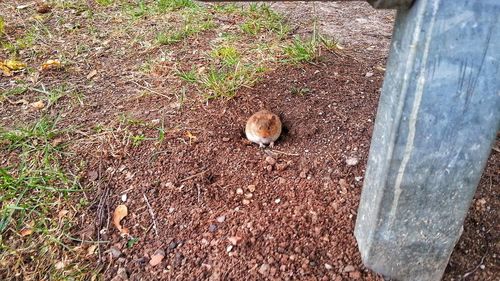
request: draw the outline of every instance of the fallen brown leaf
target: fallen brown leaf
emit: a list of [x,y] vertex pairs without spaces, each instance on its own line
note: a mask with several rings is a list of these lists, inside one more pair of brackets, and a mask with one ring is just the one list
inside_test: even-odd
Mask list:
[[58,212],[58,218],[60,219],[69,213],[69,211],[67,210],[62,210]]
[[92,70],[86,77],[88,80],[92,79],[96,74],[97,76],[97,72],[96,70]]
[[46,3],[42,2],[38,2],[36,8],[37,12],[43,14],[43,13],[47,13],[51,11],[51,6],[50,6]]
[[61,138],[55,138],[52,142],[52,146],[56,147],[56,146],[60,145],[63,141],[63,139]]
[[61,68],[61,62],[57,59],[54,60],[50,59],[48,60],[42,64],[41,69],[42,71],[46,71],[53,70]]
[[114,224],[122,234],[128,234],[128,229],[121,226],[121,220],[128,215],[128,208],[124,205],[118,205],[115,210],[113,216],[113,222]]
[[92,256],[95,252],[96,248],[97,250],[97,245],[91,245],[87,250],[87,256]]
[[30,235],[33,233],[33,229],[31,228],[25,228],[20,231],[20,235],[23,237]]
[[27,64],[16,60],[6,60],[2,63],[11,70],[13,70],[13,71],[25,69],[27,65],[25,65]]
[[38,101],[30,104],[33,108],[38,109],[39,109],[39,110],[44,108],[45,106],[44,102],[42,101]]

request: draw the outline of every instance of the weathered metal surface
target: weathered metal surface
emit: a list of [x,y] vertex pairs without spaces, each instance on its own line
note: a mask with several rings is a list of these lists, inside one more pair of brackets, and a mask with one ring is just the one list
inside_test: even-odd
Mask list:
[[373,270],[396,280],[426,281],[440,280],[453,249],[462,232],[463,223],[496,135],[500,127],[500,10],[500,1],[496,0],[416,0],[409,10],[402,9],[398,11],[382,94],[380,100],[355,230],[355,234],[365,265]]

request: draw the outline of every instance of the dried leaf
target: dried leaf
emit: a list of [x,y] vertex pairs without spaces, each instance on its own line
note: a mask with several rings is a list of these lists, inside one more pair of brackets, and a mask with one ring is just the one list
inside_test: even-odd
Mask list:
[[96,248],[97,250],[97,245],[91,245],[87,250],[87,256],[92,256],[95,252]]
[[4,65],[8,67],[9,69],[14,71],[21,70],[25,69],[27,65],[25,63],[15,60],[5,60],[4,63]]
[[126,206],[124,205],[118,205],[115,210],[113,216],[113,222],[114,224],[122,234],[126,234],[128,233],[128,229],[121,226],[121,220],[128,215],[128,210]]
[[60,261],[55,264],[55,268],[58,270],[63,269],[65,267],[65,263],[62,261]]
[[29,104],[34,108],[39,109],[39,110],[44,108],[45,106],[45,105],[43,101],[39,101]]
[[52,141],[51,145],[55,147],[59,145],[63,142],[63,139],[61,138],[56,138]]
[[37,12],[42,14],[47,13],[51,11],[51,5],[50,7],[47,3],[39,2],[36,7]]
[[26,228],[25,228],[20,231],[20,235],[23,237],[30,235],[33,233],[33,229],[30,227]]
[[191,143],[196,141],[197,137],[193,135],[190,131],[187,131],[186,134],[189,139],[189,143],[191,144]]
[[0,16],[0,33],[4,33],[5,27],[5,25],[3,17]]
[[57,59],[54,60],[50,59],[44,63],[42,64],[41,69],[43,71],[53,70],[61,68],[61,62]]
[[69,213],[69,211],[67,210],[62,210],[58,212],[58,218],[60,219]]
[[0,69],[3,75],[9,77],[13,75],[11,70],[5,65],[1,62],[0,63]]
[[97,76],[97,72],[96,70],[92,70],[86,77],[88,80],[92,79],[96,74]]

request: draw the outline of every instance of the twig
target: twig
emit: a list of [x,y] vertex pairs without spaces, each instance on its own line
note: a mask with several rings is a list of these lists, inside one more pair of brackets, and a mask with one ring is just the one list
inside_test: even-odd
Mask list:
[[273,152],[271,153],[281,154],[289,156],[299,156],[299,154],[291,153],[284,152],[272,149],[268,149],[268,151]]
[[480,267],[482,265],[483,265],[484,260],[488,252],[487,250],[484,255],[482,257],[478,265],[472,270],[468,272],[463,275],[462,280],[466,278],[470,275],[477,271]]
[[155,215],[153,210],[151,206],[145,193],[143,193],[143,196],[148,207],[149,212],[152,218],[153,226],[154,232],[155,230],[155,234],[158,238],[158,233],[156,221]]
[[204,170],[200,172],[193,175],[187,177],[181,180],[180,182],[184,182],[199,176],[204,174],[204,173],[208,171],[208,169],[207,169],[205,170]]
[[144,89],[148,91],[158,95],[166,98],[170,100],[172,98],[168,96],[160,93],[149,88],[139,84],[140,83],[138,83],[134,81],[130,81],[139,87]]

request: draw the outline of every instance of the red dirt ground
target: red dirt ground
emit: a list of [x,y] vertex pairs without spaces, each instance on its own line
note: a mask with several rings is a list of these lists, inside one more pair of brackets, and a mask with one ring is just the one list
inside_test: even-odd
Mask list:
[[[353,233],[378,98],[380,93],[394,12],[374,11],[365,3],[318,3],[316,12],[324,29],[336,36],[348,48],[341,55],[325,52],[318,62],[297,66],[282,66],[265,74],[254,87],[241,90],[234,99],[228,101],[216,100],[205,104],[198,101],[187,101],[180,110],[172,107],[172,100],[156,95],[132,99],[136,91],[127,74],[132,71],[126,61],[115,69],[121,58],[112,55],[95,58],[94,66],[109,70],[106,77],[98,75],[86,90],[92,93],[84,107],[67,111],[61,124],[78,124],[82,129],[73,148],[77,160],[84,159],[89,167],[81,183],[89,188],[86,194],[93,202],[85,214],[80,214],[73,236],[83,240],[111,241],[101,246],[99,258],[88,258],[103,267],[105,280],[269,280],[383,280],[362,265]],[[451,258],[443,280],[498,280],[500,243],[499,214],[500,152],[493,150],[464,226],[464,232]],[[245,141],[242,133],[247,117],[261,108],[267,108],[281,115],[286,131],[273,150],[263,150]],[[107,134],[100,142],[86,141],[86,130],[99,121],[105,124],[122,113],[147,122],[146,126],[128,126],[130,132],[152,138],[158,135],[156,128],[162,122],[166,128],[165,141],[160,144],[147,139],[139,146],[123,142],[119,130],[114,134]],[[310,5],[275,4],[277,9],[287,13],[293,24],[310,20]],[[129,241],[121,236],[110,220],[113,210],[120,204],[127,205],[129,214],[122,222],[135,240]],[[33,113],[18,114],[14,106],[6,105],[0,117],[17,116],[17,122],[31,120]],[[160,68],[152,77],[144,77],[151,85],[160,86],[171,82],[163,76]],[[159,249],[166,255],[158,265],[152,266],[148,263]],[[346,162],[347,158],[356,158],[358,163],[349,167]],[[71,75],[59,74],[58,80],[71,79]],[[192,48],[206,46],[202,38]],[[78,75],[91,71],[87,66]]]

